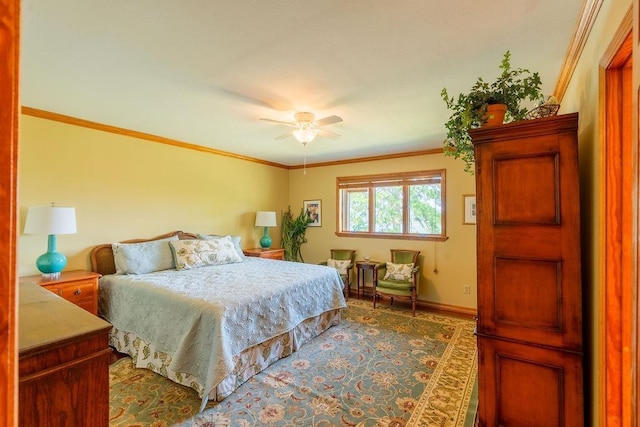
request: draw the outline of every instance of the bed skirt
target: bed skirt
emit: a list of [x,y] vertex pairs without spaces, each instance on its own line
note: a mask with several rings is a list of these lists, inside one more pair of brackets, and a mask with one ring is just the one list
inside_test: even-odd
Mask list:
[[209,400],[222,401],[247,380],[281,358],[287,357],[308,342],[332,326],[337,325],[341,319],[341,309],[335,309],[305,320],[289,331],[246,349],[233,357],[234,367],[233,371],[207,394],[201,380],[192,374],[173,371],[170,367],[172,359],[170,355],[157,349],[154,344],[141,339],[134,333],[119,330],[114,326],[110,333],[109,344],[119,352],[128,354],[134,362],[136,367],[148,369],[177,383],[194,389],[202,399],[201,412]]

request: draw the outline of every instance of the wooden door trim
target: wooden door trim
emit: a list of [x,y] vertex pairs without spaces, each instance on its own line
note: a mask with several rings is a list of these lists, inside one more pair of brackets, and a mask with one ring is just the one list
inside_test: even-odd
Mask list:
[[20,0],[0,0],[0,85],[0,255],[0,311],[0,425],[17,426],[17,346],[16,255],[17,204],[18,100],[19,76],[19,20]]
[[601,276],[598,282],[598,301],[603,301],[597,326],[599,365],[605,375],[597,375],[599,395],[599,419],[596,425],[609,426],[630,426],[633,418],[633,355],[633,330],[634,282],[636,263],[633,255],[637,249],[637,242],[632,236],[637,224],[634,220],[634,205],[637,201],[637,175],[634,164],[635,149],[632,139],[632,100],[629,96],[632,92],[632,17],[630,9],[600,62],[600,105],[602,149],[601,154],[600,175],[604,197],[600,204],[603,208],[601,223]]
[[633,19],[632,26],[633,30],[632,55],[633,64],[632,69],[632,153],[634,192],[632,193],[634,250],[632,255],[634,264],[632,287],[632,314],[633,328],[631,348],[632,368],[631,379],[632,383],[631,400],[631,425],[636,426],[640,425],[640,375],[638,371],[640,364],[640,275],[638,271],[640,258],[640,250],[638,246],[640,241],[640,168],[639,164],[640,158],[640,0],[634,0],[632,8]]

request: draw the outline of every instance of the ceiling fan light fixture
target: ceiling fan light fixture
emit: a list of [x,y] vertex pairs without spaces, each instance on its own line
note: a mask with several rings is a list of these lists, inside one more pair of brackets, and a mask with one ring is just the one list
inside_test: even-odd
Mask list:
[[275,138],[277,140],[283,139],[287,137],[292,136],[299,142],[306,147],[312,141],[320,134],[332,138],[337,138],[342,135],[326,130],[320,128],[331,124],[342,122],[342,118],[335,115],[325,117],[316,121],[314,113],[306,112],[298,112],[294,114],[295,122],[289,122],[264,118],[260,118],[260,120],[286,125],[294,128],[286,133]]
[[308,124],[304,124],[296,129],[292,131],[294,136],[300,143],[305,144],[309,143],[316,137],[318,133],[318,129],[312,129]]

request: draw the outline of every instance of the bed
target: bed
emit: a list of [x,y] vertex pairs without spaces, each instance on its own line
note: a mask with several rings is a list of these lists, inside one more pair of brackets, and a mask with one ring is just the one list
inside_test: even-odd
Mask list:
[[[346,307],[342,282],[336,269],[324,266],[242,256],[238,238],[227,236],[213,237],[177,231],[150,239],[138,239],[96,246],[91,251],[92,270],[102,275],[99,282],[99,314],[113,325],[110,335],[110,345],[120,352],[131,356],[137,367],[146,368],[197,391],[202,400],[201,410],[209,400],[221,401],[248,379],[274,362],[296,351],[303,345],[340,321],[341,310]],[[217,245],[215,256],[188,258],[206,245]],[[162,260],[155,258],[149,263],[157,251],[162,251]],[[166,268],[168,247],[172,266]],[[234,261],[226,262],[223,256],[217,254],[226,254]],[[237,260],[230,247],[234,249],[241,261]],[[213,265],[207,265],[208,259],[214,259]],[[122,257],[125,249],[129,257]],[[204,259],[205,265],[197,264]]]

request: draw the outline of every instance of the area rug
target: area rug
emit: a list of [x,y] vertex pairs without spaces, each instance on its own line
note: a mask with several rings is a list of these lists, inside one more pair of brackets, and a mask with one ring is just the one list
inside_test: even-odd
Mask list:
[[148,370],[134,368],[130,358],[121,359],[110,367],[110,426],[208,426],[414,426],[463,427],[472,413],[469,409],[477,371],[477,352],[473,333],[474,321],[420,312],[414,318],[406,308],[381,305],[374,311],[370,302],[350,300],[341,324],[331,328],[294,354],[277,362],[245,383],[222,402],[210,402],[202,413],[197,413],[200,402],[194,390],[176,384]]

